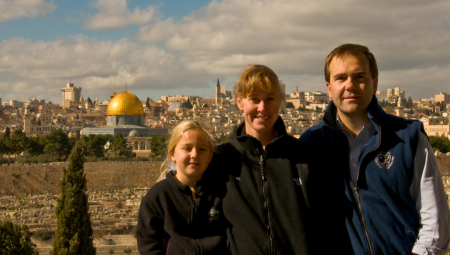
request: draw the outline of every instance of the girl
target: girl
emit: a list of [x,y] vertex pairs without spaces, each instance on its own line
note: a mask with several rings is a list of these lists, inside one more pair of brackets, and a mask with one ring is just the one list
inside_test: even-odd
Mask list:
[[157,182],[142,199],[138,216],[138,223],[136,229],[136,235],[138,247],[140,254],[174,254],[178,255],[187,254],[228,254],[226,250],[225,227],[221,211],[221,199],[226,191],[214,182],[204,180],[203,175],[212,158],[213,152],[213,137],[196,121],[183,121],[174,128],[168,146],[168,159],[176,164],[176,171],[165,172],[166,179]]

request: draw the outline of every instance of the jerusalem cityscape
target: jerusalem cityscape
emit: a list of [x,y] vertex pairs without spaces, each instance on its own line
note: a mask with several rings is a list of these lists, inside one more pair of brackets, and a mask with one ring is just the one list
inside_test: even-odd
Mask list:
[[[408,161],[425,160],[426,164],[419,172],[433,171],[434,177],[442,177],[443,191],[439,178],[434,179],[437,191],[426,193],[425,181],[418,186],[411,185],[409,192],[398,192],[409,199],[414,195],[416,207],[434,200],[433,194],[439,193],[450,206],[450,81],[449,20],[450,5],[444,1],[398,3],[394,1],[273,0],[208,0],[196,1],[174,0],[91,0],[69,1],[37,0],[0,0],[0,181],[0,254],[78,254],[82,250],[84,254],[139,254],[137,229],[142,199],[159,180],[171,157],[169,142],[171,133],[182,121],[200,122],[217,146],[232,144],[242,125],[247,135],[259,141],[264,151],[266,147],[258,137],[247,132],[248,117],[237,87],[247,68],[261,64],[275,73],[280,85],[280,106],[275,110],[278,122],[283,123],[290,138],[296,142],[313,137],[310,131],[321,126],[333,107],[340,113],[330,80],[342,78],[330,75],[331,66],[358,57],[351,54],[333,57],[330,53],[340,45],[362,45],[371,50],[367,57],[374,97],[371,103],[380,107],[390,117],[419,123],[424,132],[418,131],[433,155],[412,160],[412,155],[392,155],[381,145],[381,131],[363,128],[352,134],[338,113],[333,117],[339,128],[330,127],[350,138],[342,162],[335,165],[350,167],[349,184],[360,211],[354,211],[364,228],[367,239],[369,254],[395,254],[391,252],[373,252],[360,199],[365,193],[352,185],[358,182],[360,170],[352,160],[362,164],[365,155],[354,152],[367,146],[369,139],[353,144],[359,131],[380,133],[380,144],[368,153],[376,154],[372,162],[389,170],[394,159]],[[450,254],[444,240],[450,240],[449,222],[441,220],[450,214],[440,211],[437,229],[444,233],[443,241],[431,237],[433,245],[428,254]],[[330,153],[327,143],[311,157],[317,165],[336,163],[341,147]],[[270,188],[262,185],[261,203],[267,218],[271,209],[267,209],[267,191],[280,190],[285,187]],[[288,253],[273,250],[272,227],[268,219],[267,229],[270,254]],[[429,236],[421,235],[411,253],[416,255]],[[301,177],[295,175],[289,179],[299,190],[304,188]],[[321,237],[329,247],[324,254],[334,253],[331,241]],[[263,153],[258,164],[264,183]],[[423,208],[418,214],[420,229],[422,216],[430,212]],[[288,149],[279,157],[286,159],[294,150]],[[323,204],[332,203],[331,195],[329,191]],[[272,116],[255,116],[261,123]],[[208,212],[209,221],[215,217],[214,208]],[[160,246],[167,248],[168,239],[163,239]],[[281,205],[279,212],[292,213]],[[242,181],[239,176],[232,176],[234,182]],[[402,147],[410,142],[398,139]],[[370,233],[373,239],[384,234]],[[410,237],[409,229],[404,233],[399,234]],[[366,107],[364,118],[371,114]],[[265,89],[261,86],[251,93]],[[295,226],[289,223],[280,228]],[[431,253],[432,248],[442,253]],[[368,213],[376,214],[374,207]]]
[[[94,242],[98,252],[121,251],[128,248],[137,251],[135,239],[133,233],[141,199],[159,176],[162,159],[152,152],[152,137],[167,136],[169,130],[182,120],[194,119],[204,124],[219,142],[227,141],[235,128],[243,119],[229,90],[218,81],[215,90],[216,97],[205,99],[195,96],[173,95],[154,100],[149,98],[141,100],[124,86],[124,90],[111,89],[110,99],[101,102],[83,99],[82,88],[68,82],[61,90],[64,104],[59,105],[45,102],[45,99],[31,99],[23,102],[12,100],[3,103],[1,108],[1,133],[9,132],[11,139],[22,134],[29,138],[50,136],[55,130],[62,130],[67,137],[81,139],[86,136],[122,134],[133,156],[119,161],[105,160],[113,155],[107,144],[100,144],[101,157],[90,156],[84,166],[89,196],[89,210],[95,237]],[[59,185],[62,175],[62,168],[67,166],[67,162],[56,160],[44,163],[32,161],[29,148],[21,148],[24,150],[3,154],[0,174],[3,184],[0,190],[0,220],[9,220],[18,224],[26,224],[37,237],[32,237],[40,254],[47,254],[51,249],[52,242],[48,235],[56,228],[56,217],[54,213],[59,192]],[[391,114],[422,121],[426,132],[430,136],[442,136],[450,138],[450,127],[448,112],[450,112],[450,95],[444,92],[425,99],[415,100],[406,97],[406,92],[398,87],[377,92],[377,99],[386,104],[385,110]],[[309,128],[319,123],[323,116],[323,111],[329,102],[327,93],[316,91],[312,92],[294,91],[286,94],[286,105],[280,112],[289,134],[298,137]],[[446,154],[436,151],[447,194],[450,195],[450,152]]]

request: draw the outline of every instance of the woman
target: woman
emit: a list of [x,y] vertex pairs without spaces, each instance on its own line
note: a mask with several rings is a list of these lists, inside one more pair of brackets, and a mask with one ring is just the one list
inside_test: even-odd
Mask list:
[[223,201],[223,212],[229,223],[227,230],[229,249],[234,254],[311,254],[312,248],[316,248],[312,242],[317,240],[314,236],[313,221],[308,199],[309,180],[309,163],[313,156],[311,150],[306,144],[287,134],[285,126],[279,114],[280,108],[284,102],[284,93],[280,86],[277,75],[268,67],[261,65],[250,65],[243,71],[234,87],[233,92],[237,101],[237,106],[244,116],[244,122],[236,129],[236,138],[228,143],[216,147],[211,169],[208,173],[217,173],[217,168],[221,168],[221,173],[226,173],[225,179],[227,188],[227,192]]

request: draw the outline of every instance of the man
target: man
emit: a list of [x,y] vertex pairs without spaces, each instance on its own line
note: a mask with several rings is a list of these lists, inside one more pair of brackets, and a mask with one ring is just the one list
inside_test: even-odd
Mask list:
[[336,48],[328,55],[325,66],[325,77],[328,91],[331,101],[320,124],[311,128],[302,135],[301,139],[313,145],[327,157],[325,168],[339,174],[341,182],[342,194],[338,211],[342,213],[354,254],[445,254],[450,238],[450,215],[446,197],[437,163],[431,146],[420,122],[401,118],[385,113],[379,105],[375,96],[378,83],[378,71],[375,58],[365,45],[344,44]]

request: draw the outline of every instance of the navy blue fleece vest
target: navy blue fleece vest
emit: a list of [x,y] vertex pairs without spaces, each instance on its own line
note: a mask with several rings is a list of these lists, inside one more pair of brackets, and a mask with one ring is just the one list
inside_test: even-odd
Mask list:
[[[419,226],[418,212],[409,191],[413,179],[414,159],[420,133],[422,129],[422,122],[407,120],[386,114],[377,103],[375,96],[368,109],[368,114],[377,132],[370,140],[359,158],[359,173],[357,187],[368,234],[374,254],[409,254],[416,240]],[[345,193],[340,210],[344,212],[347,229],[355,254],[370,254],[367,238],[354,189],[350,181],[348,161],[348,143],[346,138],[336,125],[336,107],[331,103],[323,122],[307,131],[302,135],[301,139],[322,149],[330,160],[328,166],[341,172]]]

